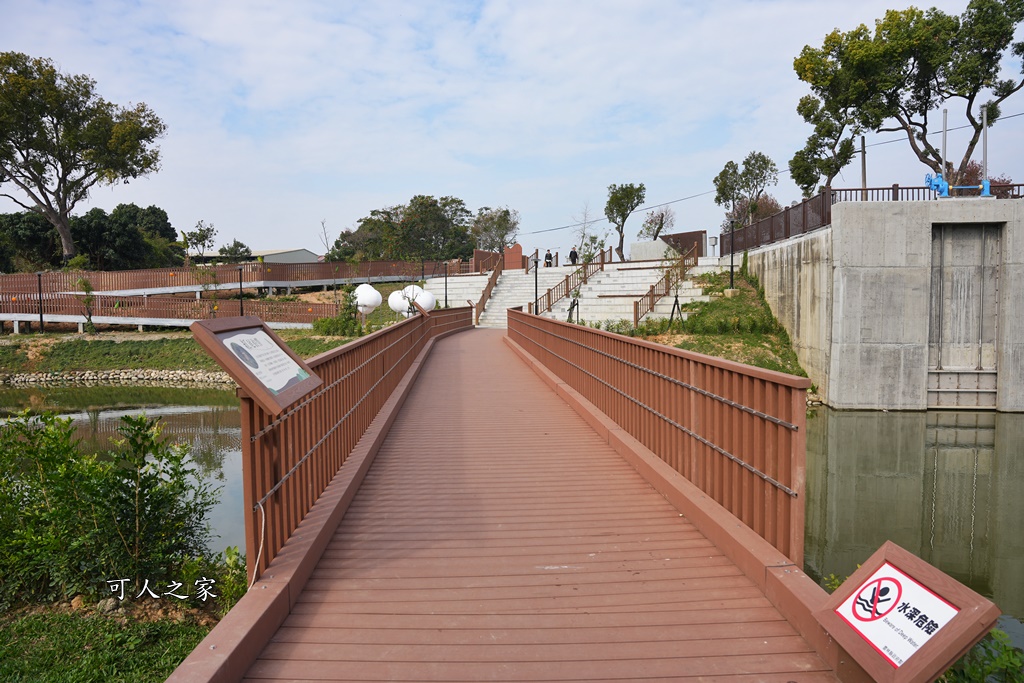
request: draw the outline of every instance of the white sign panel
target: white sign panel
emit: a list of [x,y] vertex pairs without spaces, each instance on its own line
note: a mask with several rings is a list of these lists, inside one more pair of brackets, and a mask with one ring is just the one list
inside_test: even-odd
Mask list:
[[289,386],[310,377],[309,373],[304,370],[287,354],[277,344],[264,330],[259,329],[252,332],[241,332],[223,336],[222,340],[226,346],[239,360],[243,362],[264,386],[276,395]]
[[894,667],[898,668],[958,613],[958,609],[886,561],[881,567],[877,570],[836,609],[835,613],[842,619]]

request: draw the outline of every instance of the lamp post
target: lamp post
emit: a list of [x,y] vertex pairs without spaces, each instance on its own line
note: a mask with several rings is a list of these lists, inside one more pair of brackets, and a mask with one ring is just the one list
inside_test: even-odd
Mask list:
[[240,316],[244,316],[244,311],[243,288],[242,282],[243,274],[243,267],[239,265],[238,269],[239,283],[239,292],[240,312]]
[[730,233],[730,289],[735,289],[734,284],[734,253],[735,251],[734,246],[736,225],[737,221],[733,220],[730,223],[731,228]]
[[539,315],[538,305],[539,297],[539,290],[538,286],[539,270],[538,266],[540,260],[538,256],[534,256],[531,260],[533,264],[535,276],[535,285],[534,314]]
[[38,307],[39,313],[40,333],[44,333],[44,318],[42,297],[41,272],[37,272]]

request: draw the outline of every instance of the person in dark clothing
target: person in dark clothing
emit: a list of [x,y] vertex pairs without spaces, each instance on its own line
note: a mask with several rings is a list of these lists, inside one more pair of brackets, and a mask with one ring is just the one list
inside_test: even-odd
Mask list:
[[574,245],[569,253],[569,257],[571,265],[574,266],[576,265],[578,258],[578,254]]
[[551,267],[553,262],[553,257],[549,249],[544,256],[544,263],[545,267]]

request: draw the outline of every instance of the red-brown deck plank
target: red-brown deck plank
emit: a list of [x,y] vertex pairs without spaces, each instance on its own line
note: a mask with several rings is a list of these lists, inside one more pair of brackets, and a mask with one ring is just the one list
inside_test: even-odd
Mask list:
[[440,340],[346,515],[288,619],[247,674],[247,681],[484,681],[621,681],[626,680],[835,681],[833,674],[747,577],[645,481],[505,346],[498,331],[476,330]]

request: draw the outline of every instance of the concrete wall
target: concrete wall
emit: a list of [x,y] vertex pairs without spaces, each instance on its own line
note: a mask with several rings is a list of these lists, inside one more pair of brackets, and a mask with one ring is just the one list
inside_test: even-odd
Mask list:
[[924,410],[928,404],[929,332],[932,308],[933,228],[941,225],[956,226],[986,224],[998,227],[1001,253],[997,273],[999,296],[994,354],[998,373],[997,410],[1024,411],[1024,306],[1020,295],[1024,292],[1024,202],[1013,200],[952,199],[920,202],[844,202],[832,206],[832,228],[749,252],[749,269],[760,277],[770,304],[789,332],[802,364],[829,406],[848,409]]

